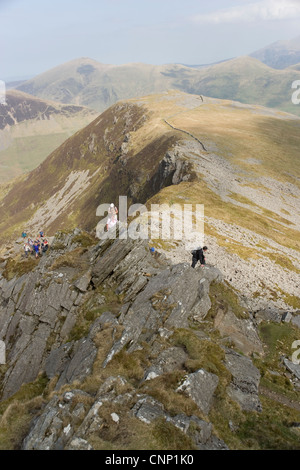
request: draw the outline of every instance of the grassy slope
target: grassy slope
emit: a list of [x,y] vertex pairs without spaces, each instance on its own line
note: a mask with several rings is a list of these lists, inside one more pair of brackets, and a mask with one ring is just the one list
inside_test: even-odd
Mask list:
[[[196,96],[193,103],[196,108],[190,109],[190,96],[175,91],[167,94],[146,97],[137,101],[133,100],[116,105],[105,112],[91,124],[71,138],[49,156],[47,160],[21,183],[10,191],[3,200],[0,210],[1,218],[0,231],[8,235],[23,225],[37,208],[64,186],[68,174],[72,171],[89,170],[89,174],[94,175],[87,189],[61,215],[49,229],[67,228],[76,225],[91,229],[97,225],[96,208],[100,203],[113,201],[117,204],[119,195],[128,195],[131,184],[138,183],[141,188],[156,170],[159,162],[176,141],[188,136],[170,129],[162,119],[167,118],[175,125],[191,132],[206,143],[214,143],[219,154],[253,176],[263,173],[286,182],[296,182],[295,177],[299,177],[299,165],[298,150],[300,142],[300,121],[278,114],[274,116],[263,113],[256,107],[236,107],[224,101],[197,106]],[[282,226],[278,232],[273,221],[284,222],[275,214],[268,214],[274,218],[266,218],[267,213],[258,214],[232,203],[225,202],[200,180],[192,183],[182,183],[165,189],[156,197],[163,201],[194,202],[206,204],[206,215],[222,219],[226,222],[238,224],[272,238],[284,245],[299,249],[299,233],[290,227]],[[128,131],[130,139],[126,166],[118,158],[122,153],[120,148]],[[148,194],[139,190],[136,197],[139,202],[144,202],[154,194],[149,187]],[[259,159],[261,165],[252,165],[246,161],[251,157]],[[93,138],[95,143],[90,147]]]

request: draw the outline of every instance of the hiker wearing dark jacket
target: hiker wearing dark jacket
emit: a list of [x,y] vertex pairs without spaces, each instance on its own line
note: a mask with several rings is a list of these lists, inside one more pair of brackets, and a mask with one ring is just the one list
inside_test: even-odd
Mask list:
[[195,250],[192,251],[192,268],[196,268],[195,267],[198,261],[200,261],[201,266],[205,265],[206,263],[204,254],[207,250],[208,249],[205,245],[203,248],[199,248]]

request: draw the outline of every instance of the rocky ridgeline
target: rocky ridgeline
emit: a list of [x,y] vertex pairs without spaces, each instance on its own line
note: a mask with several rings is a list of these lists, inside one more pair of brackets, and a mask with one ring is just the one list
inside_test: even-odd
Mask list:
[[[70,233],[57,233],[49,251],[32,270],[9,279],[5,260],[2,267],[3,273],[0,282],[0,339],[6,343],[7,364],[1,367],[1,401],[11,398],[24,384],[34,382],[42,373],[53,385],[53,390],[32,421],[22,445],[22,449],[92,449],[95,435],[100,436],[110,427],[120,427],[125,416],[148,427],[159,420],[189,437],[195,449],[227,449],[227,444],[218,435],[209,417],[216,395],[222,393],[242,411],[262,412],[259,394],[260,373],[250,356],[264,354],[254,318],[237,319],[232,311],[218,311],[214,323],[207,320],[212,305],[209,293],[212,284],[222,283],[222,273],[215,267],[193,269],[186,263],[174,265],[159,253],[151,254],[147,241],[121,240],[92,241],[89,235],[76,229]],[[180,412],[173,412],[151,392],[151,385],[161,378],[169,377],[177,371],[181,374],[171,392],[193,404],[193,412],[187,413],[184,407]],[[173,340],[183,334],[192,335],[194,342],[216,350],[220,357],[217,367],[187,366],[191,358],[188,346],[184,346],[184,341]],[[143,354],[138,379],[130,380],[126,361],[138,354]],[[84,385],[93,380],[92,390]],[[210,358],[208,351],[205,359],[209,365]],[[104,415],[109,405],[109,415]]]

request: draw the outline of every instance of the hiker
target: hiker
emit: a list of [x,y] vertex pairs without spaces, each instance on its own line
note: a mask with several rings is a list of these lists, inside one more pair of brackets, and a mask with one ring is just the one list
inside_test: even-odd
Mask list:
[[39,254],[39,246],[37,242],[35,242],[33,246],[33,249],[35,253],[35,257],[38,258]]
[[117,221],[117,217],[118,211],[117,207],[112,203],[111,203],[109,208],[108,211],[108,218],[106,226],[106,229],[107,231],[115,225]]
[[44,237],[44,232],[42,231],[39,232],[39,237],[42,238]]
[[202,248],[200,248],[200,247],[195,250],[194,250],[191,252],[192,256],[192,263],[191,267],[194,268],[199,260],[202,267],[206,264],[204,253],[209,249],[205,246]]
[[42,247],[42,252],[45,253],[48,249],[49,245],[48,244],[48,240],[46,239],[42,242],[41,249]]
[[26,232],[24,230],[22,233],[22,237],[24,240],[27,236]]
[[29,243],[25,243],[24,245],[24,249],[26,258],[27,258],[29,253],[31,250],[29,245],[27,244]]

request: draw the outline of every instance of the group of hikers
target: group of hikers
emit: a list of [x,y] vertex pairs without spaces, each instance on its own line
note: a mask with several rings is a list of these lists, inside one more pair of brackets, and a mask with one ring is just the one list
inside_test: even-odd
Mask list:
[[32,238],[28,237],[26,232],[24,230],[22,233],[22,238],[25,240],[27,237],[27,240],[24,244],[24,251],[26,259],[29,255],[34,255],[36,259],[37,258],[47,251],[49,247],[49,243],[47,239],[45,238],[43,230],[42,232],[41,230],[35,240],[32,240]]

